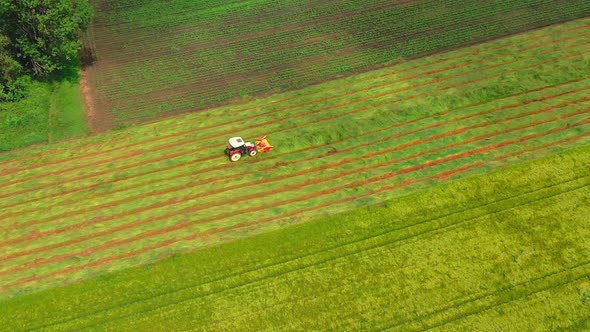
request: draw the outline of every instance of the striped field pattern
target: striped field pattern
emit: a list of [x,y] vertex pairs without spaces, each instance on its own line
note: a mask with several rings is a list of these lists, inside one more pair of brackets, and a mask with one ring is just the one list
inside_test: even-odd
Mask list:
[[[142,264],[162,257],[268,231],[321,216],[373,204],[451,179],[489,170],[590,142],[590,20],[582,19],[521,35],[416,60],[240,105],[218,108],[56,145],[37,147],[0,155],[0,295],[4,297],[60,285],[110,271]],[[227,138],[238,135],[250,140],[265,134],[276,148],[272,152],[231,164],[222,153]]]

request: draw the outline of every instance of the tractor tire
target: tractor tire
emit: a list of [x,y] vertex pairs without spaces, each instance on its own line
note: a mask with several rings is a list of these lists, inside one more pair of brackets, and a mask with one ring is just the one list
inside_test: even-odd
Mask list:
[[253,149],[249,151],[249,156],[253,157],[257,155],[257,151],[254,147]]
[[230,156],[230,160],[233,162],[239,161],[241,159],[242,155],[240,152],[237,152]]

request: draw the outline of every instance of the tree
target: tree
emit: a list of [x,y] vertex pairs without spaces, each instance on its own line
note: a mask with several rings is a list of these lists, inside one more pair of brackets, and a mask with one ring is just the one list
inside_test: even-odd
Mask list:
[[23,66],[31,71],[37,77],[43,78],[65,67],[77,58],[81,45],[79,38],[82,31],[86,29],[90,22],[92,13],[92,9],[87,0],[0,0],[0,12],[2,28],[13,42],[14,53]]
[[10,43],[9,38],[1,34],[0,35],[0,101],[12,101],[20,99],[24,93],[24,89],[23,82],[27,79],[20,76],[22,72],[22,68],[20,64],[12,58],[8,50]]
[[6,82],[15,79],[20,73],[22,68],[19,63],[12,58],[7,48],[10,43],[9,38],[1,34],[0,35],[0,82]]

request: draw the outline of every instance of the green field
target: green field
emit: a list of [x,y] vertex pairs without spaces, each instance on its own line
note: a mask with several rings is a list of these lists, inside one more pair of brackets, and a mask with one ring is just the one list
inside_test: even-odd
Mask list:
[[102,276],[86,282],[0,302],[0,329],[8,331],[40,329],[47,330],[113,330],[126,331],[161,330],[246,331],[271,329],[292,330],[386,330],[415,331],[430,328],[441,331],[468,330],[535,331],[589,328],[590,296],[590,182],[590,145],[488,174],[458,180],[396,199],[379,206],[318,219],[310,222],[189,254],[177,256],[152,264]]
[[590,2],[581,0],[566,1],[534,0],[509,1],[489,0],[406,1],[365,0],[355,1],[283,0],[213,1],[93,0],[96,16],[86,38],[88,48],[94,50],[96,61],[88,72],[97,114],[92,127],[103,129],[171,114],[210,108],[214,105],[227,104],[256,96],[265,96],[405,61],[414,58],[552,24],[586,16],[590,13]]
[[[517,36],[416,60],[244,104],[213,109],[109,133],[0,155],[0,297],[16,296],[93,277],[97,275],[147,263],[177,253],[189,251],[269,231],[324,216],[378,203],[453,179],[476,174],[590,143],[590,54],[589,50],[590,19],[583,19]],[[249,139],[266,134],[276,150],[231,164],[222,153],[227,138],[238,135]]]
[[0,102],[0,152],[8,151],[29,146],[35,144],[49,143],[84,135],[89,131],[85,121],[80,90],[80,86],[77,78],[64,79],[53,82],[42,82],[34,81],[29,85],[27,97],[17,102]]

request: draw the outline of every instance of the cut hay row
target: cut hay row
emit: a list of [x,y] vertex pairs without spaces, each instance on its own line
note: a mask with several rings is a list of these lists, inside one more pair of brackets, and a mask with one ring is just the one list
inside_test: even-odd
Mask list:
[[[176,238],[153,244],[153,245],[112,257],[103,258],[82,266],[71,266],[51,273],[46,275],[35,275],[20,279],[12,283],[8,283],[0,285],[0,292],[11,289],[16,286],[21,286],[25,284],[74,272],[89,268],[97,267],[123,259],[129,258],[157,249],[169,246],[177,242],[186,241],[191,241],[203,236],[235,229],[249,227],[276,220],[278,218],[270,218],[252,222],[248,222],[241,224],[228,227],[224,229],[212,229],[202,233],[196,233],[184,238],[176,239]],[[133,238],[129,238],[122,240],[115,240],[104,243],[98,247],[88,248],[81,252],[76,252],[58,256],[43,259],[39,259],[24,265],[0,272],[0,275],[3,275],[33,268],[46,264],[58,262],[74,257],[82,257],[90,255],[103,250],[151,236],[158,235],[187,227],[189,225],[181,224],[164,229],[143,233]],[[400,187],[412,184],[418,182],[428,181],[436,178],[438,174],[434,177],[408,181],[398,185]],[[82,241],[86,239],[77,239],[67,244],[74,244]],[[469,167],[462,167],[457,173],[469,169]],[[344,202],[348,202],[355,198],[347,198]],[[481,165],[479,163],[473,165],[473,167]],[[319,208],[326,207],[328,204],[318,207]],[[283,219],[287,216],[283,216],[279,219]],[[45,250],[48,248],[40,248]]]
[[[400,130],[421,120],[427,120],[429,116],[411,120],[407,122],[396,123],[389,127],[379,128],[370,132],[366,132],[358,136],[346,138],[335,142],[331,142],[330,146],[337,148],[340,154],[352,151],[357,148],[364,147],[409,135],[428,129],[432,129],[474,117],[496,112],[509,110],[528,103],[546,101],[586,90],[586,85],[578,89],[567,88],[562,85],[542,88],[525,94],[517,94],[523,96],[542,91],[542,97],[536,96],[531,96],[525,101],[504,105],[456,118],[451,118],[444,121],[435,122],[424,127],[420,127],[393,135],[387,135],[388,131],[392,129]],[[195,174],[203,175],[207,172],[224,169],[230,169],[233,165],[227,163],[223,165],[216,165],[196,172],[191,169],[184,173],[180,173],[160,179],[155,179],[128,187],[124,187],[115,191],[103,191],[99,194],[86,196],[86,199],[94,200],[109,194],[144,186],[151,187],[169,180],[173,180],[183,176],[190,177]],[[270,161],[289,154],[307,152],[327,145],[326,144],[319,146],[313,146],[286,153],[279,152],[268,158],[253,160],[254,165],[262,162],[266,165],[259,165],[268,171],[282,167],[311,161],[326,156],[323,151],[318,151],[312,156],[293,160],[273,165],[268,165]],[[31,203],[40,199],[49,198],[54,202],[56,197],[79,191],[97,188],[101,184],[94,184],[88,187],[76,188],[69,192],[62,190],[56,195],[34,199],[30,199],[5,207],[6,212],[11,207]],[[152,175],[158,171],[167,171],[181,167],[192,166],[196,161],[192,161],[187,164],[181,164],[148,172],[148,174],[139,173],[125,178],[118,178],[116,182],[127,180],[139,176]],[[345,143],[353,139],[357,140],[363,137],[368,137],[359,144],[353,145],[343,149],[339,148],[337,144]],[[436,118],[452,113],[458,112],[473,107],[483,105],[477,104],[436,114]],[[202,179],[191,184],[200,185],[225,179],[225,177]],[[20,211],[0,215],[0,220],[20,215],[26,212]],[[68,202],[59,202],[58,205],[45,206],[36,210],[43,209],[47,210],[60,205],[67,206]],[[551,94],[549,90],[564,87],[566,92]],[[384,137],[378,136],[374,138],[369,137],[379,133],[385,133]],[[75,197],[73,203],[80,199]],[[14,191],[13,196],[20,193]],[[196,162],[202,162],[198,158]]]
[[[458,134],[474,128],[487,126],[492,123],[483,122],[477,125],[430,137],[424,140],[415,141],[393,148],[361,156],[356,158],[348,159],[329,165],[323,165],[318,168],[313,168],[268,180],[234,185],[220,189],[202,193],[184,195],[183,200],[171,199],[133,210],[117,215],[112,215],[107,218],[93,218],[87,225],[114,220],[157,208],[165,208],[170,211],[170,206],[186,201],[218,194],[237,189],[243,189],[248,187],[296,177],[347,164],[351,164],[357,161],[382,154],[402,150],[437,139]],[[287,186],[266,192],[262,192],[249,195],[243,195],[236,197],[243,203],[250,200],[264,198],[294,190],[299,190],[305,187],[344,177],[349,175],[396,164],[440,151],[490,138],[511,132],[520,130],[558,120],[562,120],[582,114],[588,114],[588,109],[580,110],[565,115],[560,107],[561,114],[557,117],[531,122],[519,127],[506,129],[499,132],[494,132],[475,137],[458,143],[454,143],[406,157],[383,162],[373,165],[341,172],[328,178],[314,178],[297,185],[290,181]],[[33,220],[29,222],[14,224],[7,226],[23,229],[28,227],[56,221],[63,219],[70,219],[78,215],[89,215],[93,212],[127,203],[144,199],[151,196],[161,197],[165,194],[172,193],[191,186],[183,186],[179,188],[172,188],[160,191],[146,193],[139,196],[130,196],[121,201],[114,201],[58,215],[48,218]],[[80,228],[84,225],[75,224],[70,226],[49,231],[32,233],[16,238],[0,241],[0,247],[19,243],[42,237],[47,237]],[[227,204],[226,199],[216,201],[190,207],[190,212],[198,211]],[[508,121],[530,115],[529,113],[503,119],[499,121]],[[552,107],[532,112],[530,114],[537,114],[557,108]],[[588,122],[584,119],[582,122],[571,124],[570,127],[582,126]],[[166,217],[173,217],[175,214],[167,214]],[[250,212],[256,208],[249,207]]]
[[[112,194],[142,187],[153,187],[170,180],[178,179],[180,177],[190,177],[194,171],[190,168],[183,172],[171,175],[158,179],[153,179],[153,174],[191,166],[203,161],[198,159],[181,164],[160,168],[145,172],[140,172],[124,177],[120,177],[109,183],[114,183],[133,179],[139,177],[150,175],[152,177],[146,181],[116,189],[94,194],[90,191],[99,188],[101,183],[76,187],[70,190],[62,190],[54,194],[31,199],[29,194],[27,200],[4,206],[6,211],[13,207],[30,204],[43,199],[49,199],[55,204],[31,210],[11,212],[0,215],[0,219],[11,218],[27,212],[45,210],[60,206],[68,206],[79,201],[80,197],[74,197],[61,201],[56,202],[55,198],[83,191],[89,191],[89,195],[85,195],[85,199],[95,200],[107,194]],[[315,146],[310,146],[294,151],[281,152],[280,150],[270,156],[252,161],[254,165],[258,164],[266,170],[271,170],[279,167],[312,161],[319,156],[313,156],[272,165],[266,165],[270,162],[292,154],[300,153],[332,146],[352,140],[367,137],[367,141],[355,146],[368,146],[372,140],[376,143],[381,142],[385,139],[391,139],[391,136],[379,137],[372,139],[367,136],[387,132],[394,129],[398,130],[404,127],[432,117],[433,116],[425,116],[404,122],[395,123],[390,126],[378,128],[374,130],[365,132],[353,137],[349,137]],[[524,103],[548,100],[573,92],[571,91],[550,95],[552,89],[583,81],[581,80],[560,84],[548,87],[544,87],[525,92],[521,92],[505,98],[513,98],[526,95],[528,99]],[[449,119],[445,122],[438,122],[427,127],[422,127],[393,136],[395,137],[413,134],[425,129],[430,129],[443,124],[448,124]],[[229,164],[214,166],[200,170],[200,173],[223,169],[229,169],[235,165]],[[464,106],[459,109],[449,110],[435,114],[438,117],[467,108],[482,105],[482,102]],[[520,106],[521,102],[513,104],[501,105],[496,111]],[[325,155],[324,149],[315,153],[321,156]],[[350,151],[353,147],[340,150],[340,153]],[[532,95],[536,92],[542,93],[542,97]],[[200,185],[211,180],[199,181]],[[30,194],[33,189],[25,192]],[[16,191],[13,195],[20,194]]]
[[[0,286],[0,291],[32,282],[54,277],[88,268],[96,267],[122,259],[129,258],[158,248],[162,248],[181,241],[191,241],[200,237],[241,228],[246,228],[260,225],[272,221],[285,219],[285,215],[278,218],[270,218],[261,220],[245,222],[220,229],[215,228],[199,233],[194,233],[182,239],[173,238],[139,250],[112,257],[102,258],[84,266],[70,266],[46,275],[34,275]],[[71,258],[88,256],[100,251],[151,236],[160,235],[191,226],[190,224],[182,223],[163,229],[145,232],[135,237],[121,240],[112,240],[95,247],[87,248],[80,252],[71,252],[64,255],[36,260],[23,266],[16,267],[9,271],[1,271],[0,275],[12,272],[17,272],[51,263],[62,261]],[[457,159],[503,147],[511,144],[520,143],[532,138],[548,134],[549,133],[539,133],[530,136],[499,143],[469,151],[463,154],[450,156],[436,161],[402,170],[396,173],[392,173],[373,179],[358,182],[327,190],[329,192],[364,185],[387,178],[394,177],[399,174],[412,172]],[[373,194],[379,191],[389,191],[393,189],[446,176],[449,171],[443,171],[429,178],[424,178],[406,181],[395,185],[382,187],[372,193]],[[482,162],[476,162],[451,171],[458,174],[471,168],[481,166]],[[306,200],[317,194],[321,195],[326,193],[316,193],[299,199]],[[314,209],[324,208],[331,204],[325,204],[322,206],[314,207]],[[335,204],[348,202],[352,199],[349,198]],[[580,124],[590,123],[590,118],[588,118]],[[292,203],[290,201],[274,204],[278,205]],[[557,128],[553,131],[564,130],[563,128]],[[300,213],[295,211],[291,214]]]

